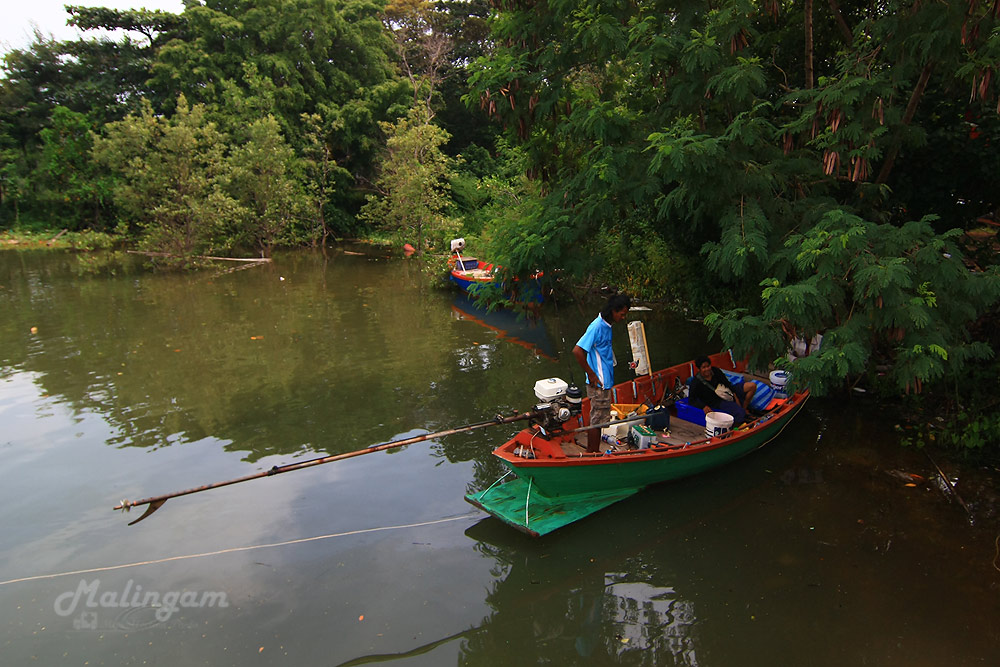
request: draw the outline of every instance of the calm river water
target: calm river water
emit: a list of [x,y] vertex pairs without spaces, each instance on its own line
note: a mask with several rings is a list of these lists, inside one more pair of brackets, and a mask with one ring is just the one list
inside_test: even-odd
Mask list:
[[[473,312],[456,295],[425,287],[417,264],[358,248],[365,254],[286,254],[269,265],[224,273],[152,274],[135,267],[112,276],[83,276],[72,253],[0,252],[0,661],[4,665],[324,665],[389,663],[403,665],[967,665],[1000,663],[1000,583],[996,511],[960,484],[978,514],[975,527],[934,483],[926,456],[897,446],[892,417],[863,404],[810,402],[778,441],[725,469],[647,491],[538,541],[525,537],[470,507],[462,495],[490,484],[502,471],[489,452],[517,427],[484,429],[172,500],[140,525],[110,509],[117,503],[246,475],[281,464],[473,422],[532,405],[535,380],[574,373],[569,350],[601,304],[548,304],[539,326]],[[713,348],[700,324],[655,309],[630,315],[645,320],[654,366],[674,364]],[[615,339],[618,359],[630,359],[624,328]],[[923,476],[907,487],[903,472]]]

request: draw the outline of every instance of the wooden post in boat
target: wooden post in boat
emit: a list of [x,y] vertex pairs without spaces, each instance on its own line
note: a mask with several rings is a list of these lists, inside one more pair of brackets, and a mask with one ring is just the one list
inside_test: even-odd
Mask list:
[[[644,323],[636,320],[628,324],[629,337],[635,366],[635,370],[638,375],[647,374],[650,380],[650,398],[655,401],[656,397],[655,383],[653,377],[653,367],[650,360],[649,349],[645,334]],[[636,401],[640,400],[638,390],[633,382]]]
[[[651,398],[655,399],[655,384],[653,378],[653,367],[650,358],[648,344],[646,340],[644,325],[641,328],[642,341],[646,356],[646,360],[648,368],[648,373],[650,381],[650,386]],[[655,405],[651,407],[656,407]]]

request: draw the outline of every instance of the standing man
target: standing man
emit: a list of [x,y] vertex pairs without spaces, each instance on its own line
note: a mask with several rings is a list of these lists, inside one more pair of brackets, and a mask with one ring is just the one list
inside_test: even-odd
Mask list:
[[[614,383],[613,368],[616,362],[612,348],[612,324],[623,321],[627,315],[632,301],[626,294],[615,294],[609,298],[604,308],[589,326],[574,348],[573,354],[587,375],[587,395],[590,401],[589,425],[610,421],[610,409],[612,398],[612,387]],[[600,429],[587,430],[588,452],[600,452]]]

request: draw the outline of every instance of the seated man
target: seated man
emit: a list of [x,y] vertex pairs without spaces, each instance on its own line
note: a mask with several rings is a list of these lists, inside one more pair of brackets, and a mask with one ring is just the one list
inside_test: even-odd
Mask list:
[[[703,356],[695,360],[697,371],[691,384],[689,398],[692,405],[703,409],[705,413],[716,411],[730,414],[734,419],[734,425],[738,425],[746,421],[748,407],[756,391],[756,384],[752,382],[731,383],[721,370],[713,366],[707,357]],[[733,397],[732,401],[721,396],[716,389],[721,385],[729,390]]]

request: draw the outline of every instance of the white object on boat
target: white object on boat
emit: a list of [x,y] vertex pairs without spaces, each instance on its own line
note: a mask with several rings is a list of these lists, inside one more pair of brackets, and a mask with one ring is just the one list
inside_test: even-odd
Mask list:
[[790,342],[789,347],[788,357],[790,361],[805,357],[815,353],[820,349],[823,338],[822,334],[817,333],[808,341],[800,337],[793,338]]
[[[616,436],[620,439],[624,439],[628,437],[632,422],[626,422],[612,425],[603,429],[603,431]],[[612,406],[611,415],[611,419],[616,421],[623,420],[636,415],[635,411],[628,414]]]
[[776,391],[784,391],[785,388],[790,375],[787,371],[781,370],[774,370],[769,375],[769,379],[772,386]]
[[733,416],[722,412],[710,412],[706,414],[706,423],[705,432],[707,437],[713,437],[721,435],[731,430],[734,422]]
[[643,321],[632,321],[627,325],[633,358],[636,365],[635,370],[636,375],[646,375],[650,373],[650,366]]
[[543,401],[550,401],[564,395],[568,387],[566,382],[558,378],[549,378],[536,381],[534,387],[534,391],[537,398]]
[[786,387],[788,380],[790,376],[789,372],[782,370],[771,371],[769,375],[769,379],[772,386],[775,391],[775,398],[787,398]]
[[459,238],[451,240],[450,245],[451,252],[459,251],[464,249],[466,244],[464,238]]

